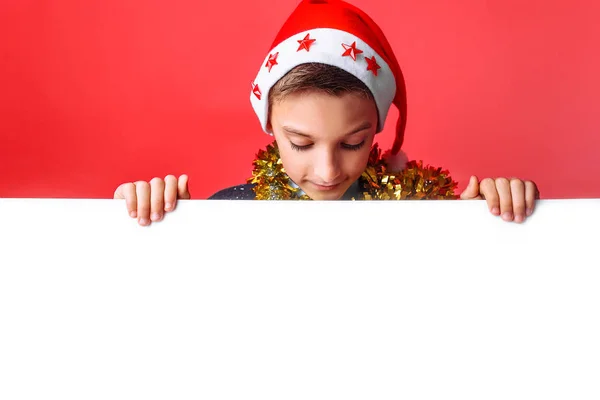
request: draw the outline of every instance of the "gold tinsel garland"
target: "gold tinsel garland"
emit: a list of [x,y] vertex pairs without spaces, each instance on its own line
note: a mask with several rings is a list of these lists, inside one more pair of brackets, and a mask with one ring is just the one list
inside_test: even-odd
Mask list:
[[[367,166],[359,180],[360,196],[356,200],[451,199],[455,199],[459,197],[453,193],[458,184],[450,176],[448,171],[429,166],[424,166],[422,161],[410,161],[402,171],[388,171],[385,161],[376,143],[371,150]],[[254,190],[257,200],[311,200],[301,189],[292,184],[283,167],[277,146],[274,142],[268,145],[266,150],[260,150],[253,164],[252,177],[248,179],[248,183],[254,184]]]

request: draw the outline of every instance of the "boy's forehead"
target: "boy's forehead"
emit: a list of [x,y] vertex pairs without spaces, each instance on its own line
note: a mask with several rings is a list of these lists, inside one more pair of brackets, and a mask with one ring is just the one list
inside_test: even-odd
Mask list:
[[[377,111],[372,100],[355,96],[342,97],[315,93],[291,98],[287,98],[274,107],[272,115],[273,122],[283,133],[314,138],[335,133],[335,136],[346,136],[376,127],[378,122]],[[366,102],[370,102],[371,106]]]

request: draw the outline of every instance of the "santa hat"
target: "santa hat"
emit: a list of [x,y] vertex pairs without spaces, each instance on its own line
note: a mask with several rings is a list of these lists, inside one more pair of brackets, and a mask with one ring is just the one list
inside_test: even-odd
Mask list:
[[257,115],[264,131],[271,135],[267,127],[269,91],[284,75],[297,66],[306,63],[320,63],[335,66],[359,78],[372,92],[377,107],[379,118],[377,133],[382,131],[390,107],[393,103],[399,110],[395,139],[391,150],[387,154],[389,167],[397,170],[403,168],[407,160],[401,149],[403,143],[407,109],[405,85],[403,75],[392,49],[381,29],[368,15],[356,7],[341,0],[302,0],[279,31],[253,83],[250,97],[253,108]]

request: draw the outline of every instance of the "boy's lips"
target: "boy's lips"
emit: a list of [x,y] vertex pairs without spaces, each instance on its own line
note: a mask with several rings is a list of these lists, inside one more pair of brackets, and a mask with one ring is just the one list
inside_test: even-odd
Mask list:
[[318,190],[325,191],[329,191],[334,190],[340,186],[341,182],[333,184],[326,184],[326,185],[314,183],[315,182],[311,182]]

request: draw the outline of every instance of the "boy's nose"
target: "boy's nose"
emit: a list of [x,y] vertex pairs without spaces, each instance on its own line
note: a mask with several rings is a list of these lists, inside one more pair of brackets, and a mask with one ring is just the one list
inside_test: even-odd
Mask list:
[[315,183],[319,184],[324,185],[329,185],[339,183],[338,181],[341,174],[341,170],[336,155],[332,152],[326,152],[319,154],[318,159],[315,164],[315,168],[314,170],[316,177],[321,181]]

